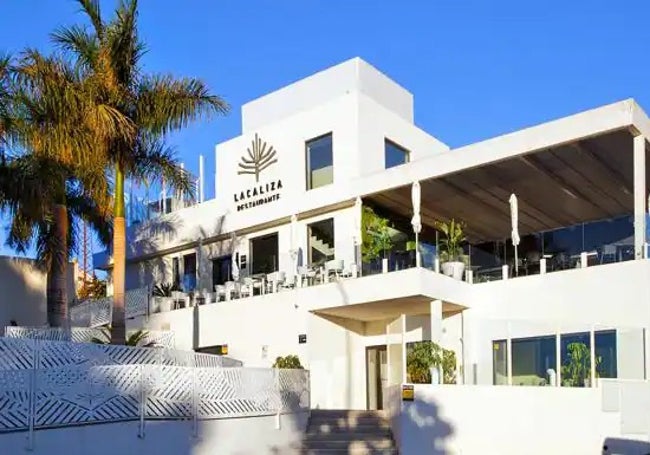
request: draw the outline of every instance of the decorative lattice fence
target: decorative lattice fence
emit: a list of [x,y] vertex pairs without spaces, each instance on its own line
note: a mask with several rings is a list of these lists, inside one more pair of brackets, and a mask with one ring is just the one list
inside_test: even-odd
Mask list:
[[24,338],[13,338],[1,337],[0,342],[0,371],[5,370],[40,369],[87,365],[95,366],[106,365],[158,365],[213,368],[218,367],[233,367],[242,366],[241,362],[227,357],[162,348],[151,348],[58,341],[43,340]]
[[[70,307],[70,322],[72,326],[83,327],[97,327],[111,323],[112,312],[113,296],[94,299],[89,299],[78,303]],[[148,287],[144,287],[126,291],[125,296],[125,313],[127,318],[142,316],[147,314],[149,304],[150,292]]]
[[208,368],[150,365],[68,365],[49,369],[17,369],[0,371],[0,431],[16,431],[128,420],[139,420],[143,432],[146,419],[193,419],[196,424],[198,420],[269,415],[305,411],[309,409],[309,373],[304,370],[285,370],[238,368]]
[[[14,338],[25,338],[56,341],[70,341],[84,343],[91,343],[95,337],[101,340],[106,338],[105,333],[102,328],[84,327],[73,327],[68,331],[62,328],[9,326],[5,328],[5,337]],[[174,347],[174,331],[153,331],[145,330],[145,335],[140,343],[142,345],[152,344],[158,346],[172,348]],[[135,331],[128,331],[127,336],[133,333]]]

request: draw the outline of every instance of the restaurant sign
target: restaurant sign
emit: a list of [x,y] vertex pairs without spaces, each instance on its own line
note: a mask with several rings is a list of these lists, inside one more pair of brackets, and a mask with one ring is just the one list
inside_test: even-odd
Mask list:
[[241,211],[247,209],[279,200],[280,198],[280,190],[283,188],[281,179],[276,179],[269,181],[260,183],[260,176],[262,172],[277,162],[277,152],[274,147],[261,140],[256,133],[249,148],[238,164],[238,175],[254,175],[256,186],[234,193],[234,201],[237,205],[237,211]]

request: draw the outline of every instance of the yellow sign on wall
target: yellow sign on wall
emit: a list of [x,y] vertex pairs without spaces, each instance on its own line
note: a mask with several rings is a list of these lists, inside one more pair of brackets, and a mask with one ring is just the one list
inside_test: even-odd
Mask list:
[[403,385],[402,388],[402,400],[405,401],[413,401],[414,399],[414,386],[412,385]]

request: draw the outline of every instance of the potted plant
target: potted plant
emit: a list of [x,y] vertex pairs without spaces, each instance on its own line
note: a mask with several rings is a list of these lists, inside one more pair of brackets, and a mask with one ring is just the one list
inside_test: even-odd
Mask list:
[[[591,356],[590,349],[585,343],[579,342],[568,343],[567,350],[567,359],[565,364],[561,368],[562,386],[567,387],[587,387],[591,386]],[[602,356],[596,356],[596,375],[598,378],[598,370],[601,366]]]
[[421,384],[456,384],[456,356],[454,351],[445,349],[433,341],[423,341],[414,343],[407,348],[407,372],[412,383]]
[[439,256],[441,263],[442,273],[455,279],[462,280],[467,258],[464,254],[461,244],[467,240],[464,234],[465,223],[451,219],[448,223],[438,222],[435,223],[436,228],[444,235],[440,242],[440,247]]
[[388,262],[387,253],[393,246],[389,224],[389,220],[376,214],[372,208],[364,206],[362,213],[362,261],[365,263],[371,263],[382,257],[382,272],[386,273],[388,270]]
[[154,286],[152,293],[154,302],[155,309],[157,308],[158,312],[166,312],[171,311],[173,305],[172,292],[179,290],[177,286],[173,284],[169,283],[162,283]]

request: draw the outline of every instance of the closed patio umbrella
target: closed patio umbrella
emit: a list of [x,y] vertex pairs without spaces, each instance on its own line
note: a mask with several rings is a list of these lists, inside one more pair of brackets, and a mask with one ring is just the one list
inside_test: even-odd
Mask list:
[[291,217],[290,230],[290,254],[292,261],[292,275],[296,276],[297,272],[298,244],[298,223],[297,217],[294,213]]
[[240,277],[240,272],[238,260],[238,238],[234,232],[231,238],[231,274],[234,281],[238,281]]
[[421,206],[421,190],[419,182],[415,181],[412,185],[412,189],[411,193],[412,199],[413,216],[411,222],[415,236],[416,265],[418,267],[420,266],[419,247],[419,234],[422,228],[420,212]]
[[361,271],[361,262],[362,226],[362,199],[358,196],[355,201],[354,210],[354,237],[353,237],[355,248],[355,261],[357,268],[359,274]]
[[518,246],[520,242],[520,238],[518,228],[518,201],[516,196],[513,192],[509,198],[511,217],[511,222],[512,230],[511,235],[512,243],[514,247],[515,263],[515,274],[518,275]]

